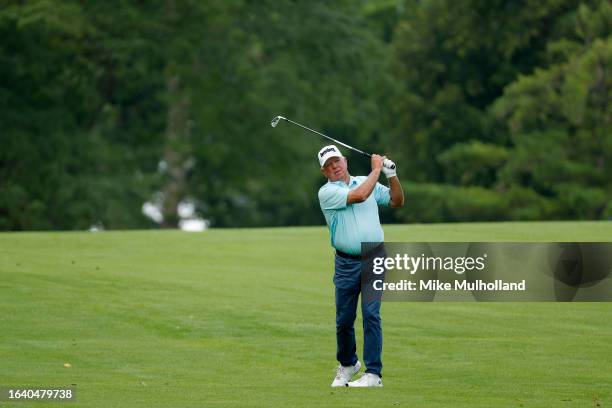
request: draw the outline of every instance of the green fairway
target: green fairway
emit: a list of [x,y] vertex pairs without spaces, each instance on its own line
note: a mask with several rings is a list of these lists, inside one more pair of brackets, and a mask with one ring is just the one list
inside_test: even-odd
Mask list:
[[[333,254],[325,227],[298,228],[210,230],[200,234],[169,231],[80,233],[0,233],[0,386],[62,386],[77,384],[78,407],[341,406],[467,407],[604,407],[612,405],[612,303],[384,303],[382,309],[384,341],[383,358],[383,389],[330,389],[335,370],[335,340],[333,272]],[[612,222],[500,223],[385,226],[387,241],[612,241]],[[357,323],[358,352],[361,359],[361,319]],[[45,406],[49,403],[21,403],[8,406]]]

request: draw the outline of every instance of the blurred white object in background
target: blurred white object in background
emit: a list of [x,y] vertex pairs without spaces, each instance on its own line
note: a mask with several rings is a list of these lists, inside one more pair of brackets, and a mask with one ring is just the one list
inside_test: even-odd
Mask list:
[[200,232],[206,230],[209,226],[209,221],[198,217],[197,218],[181,219],[179,222],[179,227],[182,231],[193,232]]

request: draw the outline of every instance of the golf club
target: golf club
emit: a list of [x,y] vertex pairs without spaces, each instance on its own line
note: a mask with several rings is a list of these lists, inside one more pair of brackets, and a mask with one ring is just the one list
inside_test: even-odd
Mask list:
[[[349,149],[364,155],[370,158],[372,155],[344,143],[326,135],[289,119],[282,116],[277,116],[271,121],[271,125],[274,129],[282,119],[297,126],[330,140]],[[385,159],[383,165],[390,169],[394,169],[396,165],[388,163],[392,163],[390,159]]]

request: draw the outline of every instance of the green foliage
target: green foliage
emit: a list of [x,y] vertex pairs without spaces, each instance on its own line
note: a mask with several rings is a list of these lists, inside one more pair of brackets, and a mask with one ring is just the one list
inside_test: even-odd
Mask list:
[[533,188],[535,192],[559,202],[559,218],[599,218],[604,216],[605,203],[612,198],[612,110],[609,103],[612,86],[612,77],[606,73],[612,65],[612,12],[609,2],[598,2],[593,9],[583,4],[578,9],[575,17],[574,40],[566,39],[551,44],[549,48],[554,58],[554,63],[545,68],[538,69],[531,75],[521,77],[505,89],[504,95],[495,102],[492,111],[496,118],[507,126],[514,145],[514,151],[501,173],[500,181],[506,185],[515,184]]
[[420,181],[441,182],[447,179],[442,163],[433,159],[456,143],[466,143],[474,140],[503,145],[508,143],[504,133],[493,127],[486,109],[502,93],[503,87],[514,80],[518,74],[529,71],[544,60],[547,35],[555,32],[557,24],[573,5],[571,1],[530,1],[523,4],[503,2],[431,0],[417,3],[405,14],[398,25],[394,44],[395,74],[402,91],[394,102],[397,106],[392,113],[398,118],[393,141],[398,146],[398,153],[404,162],[408,163],[410,175]]
[[480,142],[479,140],[466,143],[457,143],[439,155],[438,160],[442,165],[444,169],[446,181],[454,184],[465,185],[472,185],[491,186],[496,180],[496,171],[504,164],[507,159],[509,154],[508,149],[498,145]]
[[[91,11],[71,2],[34,1],[8,7],[0,11],[0,78],[0,122],[4,123],[0,138],[0,190],[5,194],[0,205],[0,224],[7,229],[82,229],[100,221],[110,228],[132,227],[149,225],[139,212],[149,186],[143,180],[141,168],[146,168],[150,155],[140,153],[146,150],[150,129],[142,129],[143,123],[151,124],[156,113],[146,99],[127,99],[123,97],[131,85],[133,95],[142,88],[132,82],[129,74],[118,74],[123,67],[112,54],[123,52],[111,35],[91,24]],[[113,26],[119,32],[122,19]],[[141,84],[151,79],[145,75]]]
[[[432,0],[415,4],[409,13],[404,14],[398,26],[395,45],[395,74],[405,90],[396,100],[398,107],[393,113],[399,117],[393,137],[402,162],[409,162],[409,174],[414,180],[468,186],[483,186],[504,194],[509,204],[501,219],[576,218],[598,218],[603,216],[602,202],[612,198],[611,113],[609,109],[610,91],[610,39],[612,9],[609,2],[599,1],[581,3],[570,1],[528,2],[519,9],[505,3],[502,7],[485,7],[477,1],[453,2]],[[435,206],[427,208],[439,216],[433,217],[424,209],[427,219],[453,219],[449,211],[441,211]],[[458,206],[470,206],[469,200],[449,200],[449,205]],[[568,192],[567,183],[573,186]]]
[[557,202],[551,199],[545,198],[529,188],[521,187],[517,185],[513,185],[508,190],[503,192],[503,196],[506,202],[509,213],[509,219],[514,220],[535,220],[557,218],[559,211]]
[[559,198],[559,202],[563,215],[568,218],[575,219],[596,219],[601,217],[608,201],[605,192],[600,189],[594,188],[587,188],[578,184],[564,183],[556,186],[556,191]]
[[[612,114],[610,107],[612,51],[612,4],[604,0],[490,1],[406,0],[347,1],[208,1],[94,2],[35,0],[24,2],[8,1],[0,12],[0,230],[83,229],[99,222],[108,228],[140,228],[154,225],[140,213],[144,201],[161,196],[166,227],[177,225],[176,203],[187,198],[196,202],[198,213],[216,226],[304,225],[323,222],[315,195],[322,179],[314,155],[325,141],[290,126],[269,127],[270,119],[279,113],[368,151],[386,154],[398,163],[399,175],[407,185],[407,208],[382,213],[385,220],[427,222],[491,219],[609,218],[612,195]],[[349,154],[351,173],[368,173],[368,160]]]
[[435,184],[421,183],[404,183],[404,190],[406,195],[405,208],[407,210],[401,212],[401,221],[406,222],[441,222],[448,218],[447,204],[445,200],[447,196],[447,191],[452,187]]
[[456,187],[447,198],[452,221],[500,220],[505,220],[507,212],[506,203],[500,195],[490,190],[478,187]]
[[601,217],[608,220],[612,220],[612,200],[608,200],[607,204],[603,212],[603,217]]
[[449,185],[426,183],[408,183],[403,187],[407,195],[406,210],[402,212],[404,222],[432,222],[452,221],[503,220],[507,211],[507,205],[502,196],[497,193],[481,187],[457,187]]

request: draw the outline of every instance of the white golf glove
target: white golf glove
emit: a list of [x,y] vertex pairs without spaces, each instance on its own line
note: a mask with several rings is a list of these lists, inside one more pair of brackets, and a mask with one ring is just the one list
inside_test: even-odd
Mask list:
[[396,171],[396,166],[394,162],[388,159],[384,159],[382,170],[387,179],[397,176]]

